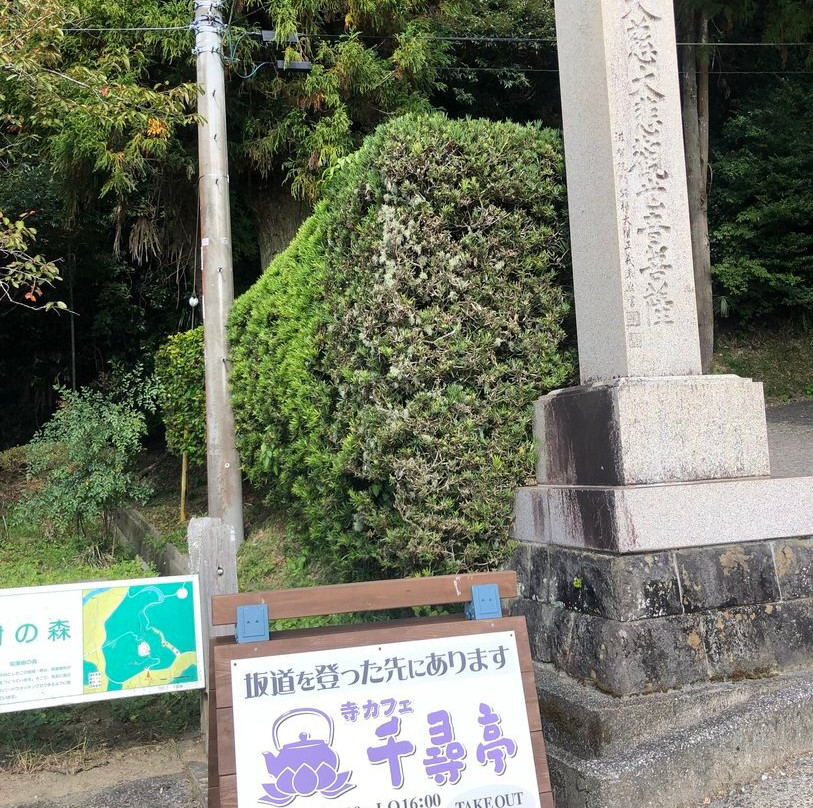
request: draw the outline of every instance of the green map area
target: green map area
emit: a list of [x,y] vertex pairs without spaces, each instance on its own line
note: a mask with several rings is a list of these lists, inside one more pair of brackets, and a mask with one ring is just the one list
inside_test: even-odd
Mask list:
[[197,666],[194,595],[191,583],[156,583],[137,586],[102,588],[83,591],[83,657],[84,661],[83,692],[87,694],[150,687],[180,685],[196,681],[198,675]]

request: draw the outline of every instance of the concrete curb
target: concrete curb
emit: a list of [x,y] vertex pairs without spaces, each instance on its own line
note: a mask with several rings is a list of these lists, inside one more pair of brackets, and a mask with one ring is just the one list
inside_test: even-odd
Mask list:
[[159,534],[144,516],[136,508],[124,508],[116,514],[113,521],[114,529],[121,543],[132,553],[139,556],[145,561],[154,565],[157,570],[163,575],[169,576],[189,574],[190,568],[189,555],[180,552],[173,544],[167,544],[162,551],[156,552],[150,545],[149,538],[157,539]]
[[813,748],[813,675],[789,677],[779,688],[760,694],[695,723],[649,739],[631,748],[600,758],[584,759],[551,744],[547,748],[557,808],[687,808],[701,804],[704,798],[752,779],[757,772],[763,772],[792,757],[799,757]]

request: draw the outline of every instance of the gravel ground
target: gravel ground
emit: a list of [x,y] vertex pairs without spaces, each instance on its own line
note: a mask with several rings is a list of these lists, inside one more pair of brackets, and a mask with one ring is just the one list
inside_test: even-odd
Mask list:
[[704,808],[813,808],[813,755],[789,763],[764,774],[755,783],[733,790],[726,796],[713,799],[703,804]]
[[206,755],[199,737],[194,737],[175,742],[166,742],[127,748],[109,750],[105,758],[88,760],[87,767],[75,773],[60,770],[58,756],[54,760],[54,766],[38,772],[0,775],[0,808],[204,808],[199,800],[206,791]]
[[20,804],[18,808],[200,808],[200,803],[195,795],[189,778],[183,774],[170,776],[163,776],[131,781],[91,793],[72,795],[63,801],[55,802],[27,802]]

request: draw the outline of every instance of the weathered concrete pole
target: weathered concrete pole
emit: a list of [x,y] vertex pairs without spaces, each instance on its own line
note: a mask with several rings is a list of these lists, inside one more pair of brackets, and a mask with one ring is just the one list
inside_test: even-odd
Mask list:
[[239,458],[235,446],[234,419],[228,390],[228,350],[226,336],[226,323],[233,299],[232,256],[224,72],[222,58],[222,40],[224,25],[221,15],[221,2],[195,2],[197,75],[200,92],[198,96],[198,112],[201,117],[198,134],[201,255],[203,298],[207,445],[208,513],[212,517],[234,527],[237,550],[243,541],[242,485]]

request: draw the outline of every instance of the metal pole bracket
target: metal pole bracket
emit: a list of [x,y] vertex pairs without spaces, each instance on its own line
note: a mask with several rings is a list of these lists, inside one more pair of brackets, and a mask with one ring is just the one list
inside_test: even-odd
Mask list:
[[268,610],[267,604],[250,605],[238,606],[236,612],[236,643],[263,642],[268,641],[270,637]]
[[478,620],[487,619],[497,619],[503,617],[498,584],[474,584],[471,591],[472,599],[465,607],[465,613],[468,619]]

